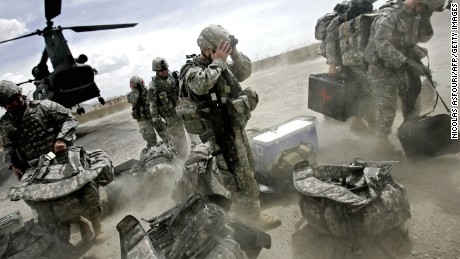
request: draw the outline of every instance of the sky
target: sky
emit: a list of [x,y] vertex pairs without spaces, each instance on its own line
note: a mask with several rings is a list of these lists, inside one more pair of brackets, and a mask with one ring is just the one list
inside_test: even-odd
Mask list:
[[[98,71],[95,80],[106,100],[129,92],[129,78],[134,75],[141,76],[148,85],[153,75],[150,64],[155,57],[164,57],[170,65],[170,71],[179,70],[186,60],[185,55],[199,52],[196,40],[202,29],[209,24],[220,24],[239,40],[238,49],[255,61],[318,42],[314,37],[314,29],[317,19],[327,12],[330,12],[338,1],[318,0],[196,0],[192,1],[180,0],[157,1],[153,0],[64,0],[62,4],[61,14],[53,19],[54,25],[63,27],[89,25],[128,23],[138,23],[136,27],[122,29],[77,33],[71,30],[62,31],[75,58],[82,54],[88,56],[88,64]],[[32,79],[31,69],[38,64],[45,45],[43,37],[37,35],[0,44],[0,79],[10,80],[17,83]],[[24,35],[45,27],[44,0],[0,0],[0,41]],[[28,93],[34,90],[34,84],[22,84],[23,92]],[[373,4],[375,8],[383,4],[386,0],[380,0]],[[96,102],[95,98],[85,103]],[[49,60],[47,65],[52,68]]]

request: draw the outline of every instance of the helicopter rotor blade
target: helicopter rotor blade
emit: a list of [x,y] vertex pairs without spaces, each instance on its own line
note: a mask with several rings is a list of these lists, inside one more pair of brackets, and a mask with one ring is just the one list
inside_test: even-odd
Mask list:
[[63,27],[61,28],[62,30],[66,29],[70,29],[76,32],[85,32],[89,31],[106,30],[113,29],[124,28],[133,27],[137,25],[137,23],[130,23],[126,24],[118,24],[102,25],[82,26]]
[[0,42],[0,44],[3,43],[4,43],[18,39],[27,37],[35,35],[39,35],[43,32],[38,30],[29,34],[24,35],[19,37],[14,38],[3,41]]
[[45,8],[45,16],[48,22],[49,21],[50,21],[61,13],[61,0],[44,0]]

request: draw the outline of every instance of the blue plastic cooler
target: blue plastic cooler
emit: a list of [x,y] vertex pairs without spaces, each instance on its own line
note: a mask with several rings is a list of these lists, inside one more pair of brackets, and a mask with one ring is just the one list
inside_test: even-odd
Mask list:
[[254,156],[255,162],[256,172],[267,172],[270,165],[284,150],[296,147],[302,144],[311,144],[315,153],[318,151],[318,140],[316,128],[316,117],[312,116],[299,116],[283,123],[268,129],[268,130],[252,138],[250,141]]

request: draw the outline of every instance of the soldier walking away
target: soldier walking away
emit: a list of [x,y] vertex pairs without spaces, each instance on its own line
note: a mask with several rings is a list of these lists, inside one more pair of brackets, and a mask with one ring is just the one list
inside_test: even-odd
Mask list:
[[[203,142],[210,141],[212,152],[216,159],[217,167],[216,178],[231,193],[231,197],[245,215],[253,224],[263,228],[272,228],[282,224],[279,219],[261,212],[257,182],[254,178],[254,158],[244,129],[252,111],[256,107],[258,100],[257,94],[249,88],[242,91],[240,83],[250,76],[252,69],[252,64],[249,58],[236,49],[238,40],[220,25],[209,25],[203,29],[198,38],[197,43],[201,51],[199,55],[193,55],[181,69],[180,74],[182,85],[187,91],[188,95],[193,102],[197,104],[198,110],[196,115],[191,118],[199,118],[202,125],[200,136]],[[229,55],[234,63],[226,63]]]
[[409,107],[409,99],[418,99],[408,97],[410,90],[406,82],[408,69],[418,71],[419,76],[429,74],[429,70],[422,64],[410,57],[410,53],[414,51],[418,42],[427,42],[433,35],[433,30],[430,21],[431,14],[443,4],[436,0],[407,0],[389,6],[385,11],[372,22],[369,42],[365,51],[365,60],[369,63],[368,76],[377,109],[376,126],[377,140],[374,147],[378,151],[393,155],[402,154],[388,140],[396,113],[396,103],[398,93],[401,99],[404,120],[408,120],[416,115],[414,107]]
[[146,87],[142,78],[138,76],[132,76],[130,80],[130,85],[131,91],[128,96],[128,100],[132,106],[132,116],[137,122],[139,126],[140,132],[142,136],[147,142],[147,149],[156,145],[157,141],[157,137],[155,131],[156,130],[162,139],[167,139],[165,125],[160,121],[154,122],[150,111],[149,104],[147,99],[148,91]]
[[[373,3],[377,0],[353,0],[348,3],[347,10],[337,14],[328,25],[326,30],[327,34],[324,40],[325,44],[325,50],[327,61],[329,65],[329,74],[337,77],[338,71],[346,77],[348,85],[357,91],[356,107],[354,107],[355,113],[350,126],[350,131],[358,133],[369,133],[374,131],[375,127],[375,108],[371,93],[370,87],[367,81],[366,73],[367,69],[363,61],[361,65],[345,66],[346,62],[342,58],[339,42],[339,26],[343,23],[351,20],[364,13],[368,13],[373,11]],[[343,2],[337,6],[346,6]],[[367,121],[367,125],[363,120]]]
[[[0,119],[0,133],[3,143],[4,150],[3,159],[8,168],[14,173],[18,180],[21,179],[26,169],[30,168],[32,164],[36,162],[41,155],[52,151],[55,153],[61,153],[66,151],[68,147],[72,146],[75,139],[75,133],[78,123],[75,117],[72,115],[70,110],[57,103],[47,100],[34,101],[28,100],[26,96],[22,95],[22,89],[17,85],[10,81],[2,80],[0,83],[0,105],[7,111]],[[91,222],[80,216],[76,221],[80,227],[82,238],[85,240],[93,239],[94,235],[101,241],[104,237],[99,210],[92,214]],[[99,197],[94,197],[85,201],[89,204],[96,203],[93,207],[97,207],[99,203]],[[40,220],[47,220],[41,217],[40,208],[31,208],[37,211]],[[57,222],[45,222],[53,225]]]
[[176,107],[179,95],[179,83],[177,70],[171,73],[169,70],[169,66],[166,60],[161,57],[156,57],[152,62],[152,70],[156,73],[152,78],[152,80],[149,85],[148,94],[148,102],[154,123],[159,123],[164,119],[167,130],[169,136],[173,142],[180,158],[185,159],[188,152],[188,147],[183,124],[181,118],[177,114],[175,108]]

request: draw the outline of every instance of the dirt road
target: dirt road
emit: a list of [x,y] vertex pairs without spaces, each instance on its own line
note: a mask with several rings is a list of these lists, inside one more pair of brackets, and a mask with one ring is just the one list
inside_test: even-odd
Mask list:
[[[407,223],[409,230],[408,238],[402,238],[396,233],[390,233],[375,244],[368,240],[363,240],[362,255],[345,251],[347,258],[385,258],[385,253],[379,247],[383,246],[397,258],[460,258],[460,153],[412,163],[403,157],[398,158],[399,162],[392,171],[393,177],[407,188],[411,206],[412,217]],[[394,157],[384,157],[371,151],[369,139],[361,138],[348,131],[349,121],[344,123],[326,120],[322,115],[307,109],[308,75],[314,73],[325,72],[327,68],[324,59],[318,58],[300,63],[283,65],[255,73],[243,83],[243,87],[251,87],[259,93],[260,102],[249,123],[248,128],[256,127],[261,128],[270,127],[296,116],[313,115],[317,117],[317,125],[320,149],[318,156],[318,163],[347,163],[357,156],[365,160],[394,160]],[[297,195],[287,194],[264,204],[264,209],[282,218],[282,226],[270,231],[273,243],[271,249],[263,250],[259,258],[330,258],[336,242],[328,238],[315,235],[302,217],[297,201]],[[144,144],[135,121],[131,118],[129,109],[100,119],[83,124],[79,127],[77,144],[89,150],[100,148],[106,151],[116,165],[132,158],[137,158]],[[138,218],[149,218],[159,214],[174,204],[167,192],[159,195],[153,195],[147,200],[139,200],[132,204],[122,204],[123,210],[116,211],[104,220],[105,229],[109,237],[107,241],[93,248],[84,255],[99,258],[119,258],[119,239],[115,226],[126,214],[131,214]],[[449,98],[449,43],[448,18],[436,13],[433,19],[435,26],[435,37],[427,46],[431,56],[430,65],[439,84],[438,88],[444,98]],[[11,202],[3,197],[0,203],[2,215],[19,209],[26,220],[31,218],[31,212],[23,202]],[[9,187],[17,181],[11,177],[1,183],[0,196],[4,197]],[[402,120],[399,113],[393,127],[394,132]],[[390,140],[400,147],[397,138],[393,135]],[[117,180],[114,185],[123,186],[123,181]],[[74,230],[73,239],[78,239],[78,232]],[[122,188],[136,188],[130,185]],[[430,103],[425,106],[428,111]]]

